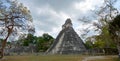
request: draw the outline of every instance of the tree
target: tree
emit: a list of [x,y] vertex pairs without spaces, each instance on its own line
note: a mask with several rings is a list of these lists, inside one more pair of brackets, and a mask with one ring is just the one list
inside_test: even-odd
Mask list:
[[[11,40],[17,38],[16,36],[18,36],[18,39],[20,35],[25,34],[30,32],[30,33],[34,32],[34,28],[32,22],[32,18],[30,14],[30,11],[26,8],[28,7],[24,7],[23,4],[19,3],[15,0],[16,1],[8,0],[3,0],[5,1],[0,0],[0,36],[3,40],[1,49],[0,50],[0,58],[3,58],[4,54],[4,49],[6,45],[7,40]],[[8,5],[5,5],[5,3],[8,3]]]
[[[116,41],[112,39],[110,34],[109,31],[109,22],[110,22],[119,14],[119,10],[118,12],[117,8],[114,7],[114,4],[119,0],[104,0],[104,2],[102,6],[101,7],[97,7],[96,10],[92,11],[96,14],[94,15],[93,16],[93,17],[90,17],[91,18],[95,17],[94,16],[96,17],[94,19],[98,20],[98,23],[93,23],[94,26],[96,26],[96,28],[94,28],[94,31],[98,31],[99,33],[99,35],[95,35],[94,38],[93,36],[89,38],[93,38],[96,40],[96,42],[95,40],[93,46],[91,42],[92,41],[86,41],[86,46],[87,44],[88,48],[94,47],[93,48],[95,47],[100,48],[116,48],[116,45],[114,41]],[[79,20],[81,20],[85,23],[89,23],[89,19],[90,20],[89,17],[84,17],[82,17],[84,18]],[[84,30],[84,32],[82,36],[86,36],[89,32],[89,28],[91,27],[87,28]],[[83,21],[84,20],[86,21]]]
[[116,46],[114,45],[116,45],[114,41],[112,39],[109,32],[107,24],[105,27],[104,25],[101,29],[101,33],[95,37],[96,41],[101,42],[103,43],[104,47],[102,48],[116,48]]
[[[35,45],[38,52],[41,51],[42,51],[42,52],[47,50],[50,46],[54,40],[54,38],[50,35],[46,33],[42,34],[44,35],[38,37],[31,34],[28,34],[26,38],[19,39],[18,42],[20,43],[21,43],[22,46],[29,46],[29,44],[34,44]],[[19,42],[19,41],[20,41],[21,42]]]
[[37,39],[37,37],[32,34],[27,34],[27,37],[26,38],[22,38],[18,40],[22,45],[23,46],[29,46],[30,42],[31,44],[35,44]]
[[120,15],[117,15],[109,24],[109,30],[112,40],[114,40],[116,42],[119,54],[119,59],[120,57]]
[[47,50],[50,46],[54,40],[54,38],[50,35],[46,33],[45,32],[42,36],[37,38],[36,44],[38,51],[42,51],[42,52]]
[[88,49],[92,49],[93,47],[93,42],[89,41],[87,41],[86,40],[85,45],[87,48]]
[[[99,40],[100,39],[105,41],[105,46],[108,47],[112,47],[110,46],[115,47],[114,45],[115,45],[114,41],[115,43],[115,40],[111,39],[111,34],[110,36],[111,33],[109,31],[110,27],[109,29],[110,25],[110,22],[119,14],[119,10],[118,12],[117,8],[114,7],[114,4],[118,1],[116,0],[104,0],[104,5],[96,12],[99,18],[99,23],[97,24],[96,25],[99,30],[100,28],[100,35],[99,36],[101,37],[97,38]],[[114,35],[114,37],[115,37],[115,36]],[[117,43],[118,43],[118,42],[117,41]],[[113,44],[113,45],[112,46],[112,44]],[[117,48],[118,48],[118,47],[117,46]]]

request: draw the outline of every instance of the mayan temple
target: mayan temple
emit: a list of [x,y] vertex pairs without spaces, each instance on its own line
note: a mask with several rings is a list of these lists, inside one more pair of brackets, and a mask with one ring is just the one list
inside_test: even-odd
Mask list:
[[55,40],[51,46],[47,51],[46,53],[49,54],[78,54],[82,53],[86,51],[86,49],[83,42],[76,32],[74,30],[72,26],[72,24],[71,19],[67,19],[65,23],[62,27],[62,29]]

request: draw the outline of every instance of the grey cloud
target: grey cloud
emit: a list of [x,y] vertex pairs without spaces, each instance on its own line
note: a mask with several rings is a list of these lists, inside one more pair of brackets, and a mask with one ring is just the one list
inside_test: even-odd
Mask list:
[[37,18],[35,22],[37,28],[38,26],[39,30],[44,30],[45,32],[52,31],[52,29],[59,26],[58,24],[60,23],[57,21],[60,21],[60,19],[54,18],[46,14],[47,15],[40,15],[39,18]]
[[[19,1],[25,4],[29,7],[32,14],[34,20],[35,28],[37,28],[36,32],[37,31],[40,31],[41,30],[45,32],[52,32],[53,28],[57,28],[61,26],[62,24],[62,22],[63,24],[65,20],[62,19],[62,21],[59,17],[55,16],[61,12],[65,13],[71,16],[73,15],[77,16],[75,17],[78,18],[83,15],[82,12],[78,11],[80,10],[75,10],[73,6],[72,5],[77,2],[84,1],[82,0],[21,0]],[[39,9],[42,10],[42,13],[38,14],[37,9],[37,8],[41,8]],[[47,11],[51,10],[51,9],[57,13],[55,14],[53,14]],[[45,8],[47,8],[49,9],[45,11]]]
[[56,10],[66,10],[70,8],[74,2],[78,2],[82,0],[52,0],[54,1],[49,0],[49,2],[50,6],[51,6]]
[[30,1],[35,3],[32,3],[39,7],[41,6],[48,5],[49,5],[55,8],[56,9],[65,9],[62,7],[67,7],[71,6],[72,3],[77,2],[84,1],[82,0],[32,0]]
[[[32,8],[39,7],[45,7],[47,4],[49,6],[56,11],[67,11],[65,12],[70,11],[72,10],[72,4],[76,2],[80,2],[85,0],[30,0],[30,2],[29,3],[35,7]],[[27,0],[24,2],[28,3],[28,1]],[[19,0],[21,1],[23,0]]]

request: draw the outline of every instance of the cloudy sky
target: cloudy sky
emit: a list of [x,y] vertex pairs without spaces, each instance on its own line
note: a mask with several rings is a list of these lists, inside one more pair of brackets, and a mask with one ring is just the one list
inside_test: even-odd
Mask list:
[[80,35],[82,34],[82,31],[80,31],[88,27],[92,29],[93,29],[92,24],[94,21],[88,24],[84,24],[80,21],[78,19],[82,18],[84,16],[90,16],[90,14],[92,14],[90,10],[94,10],[95,8],[96,7],[102,5],[103,1],[104,0],[18,0],[22,3],[27,7],[28,7],[28,8],[31,12],[33,19],[36,31],[35,35],[37,36],[41,36],[43,33],[47,33],[53,36],[54,37],[56,37],[62,28],[61,27],[64,23],[67,18],[71,18],[72,22],[73,22],[73,26],[76,32]]

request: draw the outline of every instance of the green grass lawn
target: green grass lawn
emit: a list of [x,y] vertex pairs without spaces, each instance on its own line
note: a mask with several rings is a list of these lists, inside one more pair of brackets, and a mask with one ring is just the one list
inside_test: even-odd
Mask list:
[[30,55],[32,56],[7,56],[1,61],[80,61],[84,58],[81,58],[84,56],[72,55],[49,55],[45,56],[47,55],[43,56],[44,55],[38,56],[34,56]]
[[[3,60],[0,60],[1,61],[81,61],[87,57],[90,57],[88,56],[74,55],[43,55],[37,56],[32,55],[28,56],[5,56]],[[120,61],[116,59],[118,58],[116,57],[110,56],[106,56],[105,55],[106,59],[102,58],[104,59],[98,59],[86,60],[89,61]],[[93,57],[94,57],[94,56],[93,55]]]

